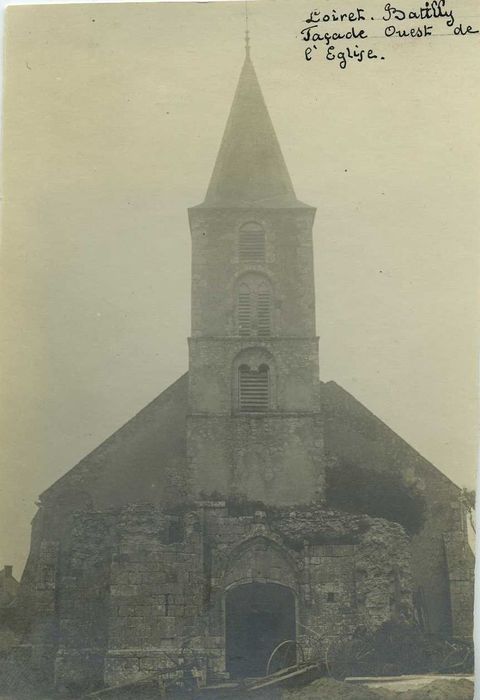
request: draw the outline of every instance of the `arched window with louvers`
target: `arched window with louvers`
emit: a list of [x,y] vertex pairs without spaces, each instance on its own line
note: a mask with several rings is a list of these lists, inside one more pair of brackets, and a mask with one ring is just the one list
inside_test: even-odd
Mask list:
[[270,406],[270,373],[268,365],[262,364],[257,368],[251,366],[246,364],[241,364],[238,369],[238,408],[240,412],[264,412],[269,410]]
[[243,276],[239,281],[237,288],[237,327],[239,336],[257,336],[264,337],[272,335],[273,331],[272,316],[272,291],[270,281],[263,275],[249,274]]
[[264,347],[247,347],[239,352],[232,362],[232,388],[233,410],[242,413],[249,413],[266,412],[276,410],[277,401],[276,396],[276,368],[274,356]]
[[241,263],[256,264],[261,264],[265,262],[266,256],[265,233],[262,226],[256,222],[247,222],[240,227],[239,236],[239,259]]

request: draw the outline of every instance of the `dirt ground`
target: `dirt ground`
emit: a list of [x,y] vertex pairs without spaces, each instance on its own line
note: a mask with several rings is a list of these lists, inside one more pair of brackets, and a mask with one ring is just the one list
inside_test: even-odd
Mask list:
[[[399,692],[384,688],[370,688],[365,685],[342,682],[327,678],[322,678],[302,688],[287,690],[276,689],[262,695],[258,700],[474,700],[474,683],[467,679],[448,680],[444,679],[434,681],[418,688]],[[109,700],[158,700],[158,690],[155,694],[132,690],[129,694],[108,695]],[[34,700],[33,696],[23,694],[17,695],[0,695],[0,700]],[[36,700],[53,700],[55,698],[35,695]],[[241,700],[241,696],[237,695],[235,700]],[[249,694],[249,698],[255,697]],[[222,695],[221,700],[226,696]]]
[[438,680],[416,689],[400,692],[379,688],[370,688],[361,685],[344,683],[330,679],[320,679],[303,688],[289,691],[283,691],[281,700],[473,700],[474,694],[474,684],[470,681],[465,679],[451,680]]

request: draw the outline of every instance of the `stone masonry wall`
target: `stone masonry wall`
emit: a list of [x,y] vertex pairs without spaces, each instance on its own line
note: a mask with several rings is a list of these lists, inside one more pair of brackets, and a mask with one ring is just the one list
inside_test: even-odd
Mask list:
[[319,507],[312,506],[273,518],[272,527],[294,548],[302,547],[304,561],[301,575],[303,595],[305,602],[302,632],[302,638],[307,647],[323,650],[335,640],[348,638],[356,628],[361,627],[372,632],[391,619],[412,620],[412,584],[410,562],[409,539],[401,526],[383,520],[362,516],[349,515]]
[[106,662],[105,679],[108,684],[142,677],[148,672],[172,665],[170,659],[182,657],[182,648],[190,637],[195,636],[195,627],[203,610],[205,582],[200,525],[196,515],[180,519],[175,516],[164,515],[160,510],[147,507],[143,509],[133,508],[122,511],[117,523],[118,537],[112,560],[109,629],[109,649]]
[[[309,501],[323,489],[323,451],[320,412],[318,402],[318,341],[316,337],[312,242],[313,208],[296,204],[292,208],[270,209],[197,207],[189,210],[192,239],[192,336],[189,342],[189,412],[187,430],[187,458],[196,496],[203,492],[242,493],[251,498],[280,503]],[[238,286],[244,274],[264,277],[272,293],[268,306],[268,333],[259,335],[251,329],[249,335],[242,336],[238,324]],[[244,413],[239,410],[238,384],[239,368],[244,363],[254,370],[265,364],[268,368],[268,399],[265,412]],[[242,225],[253,221],[263,229],[265,237],[265,259],[242,260],[239,251],[240,232]]]
[[[303,415],[268,414],[268,416],[240,415],[232,417],[214,416],[191,416],[188,423],[189,443],[192,477],[196,494],[218,492],[224,494],[241,493],[252,499],[257,499],[271,503],[291,503],[308,501],[317,494],[322,494],[324,479],[320,422],[320,415],[312,413]],[[296,465],[295,472],[290,469],[291,463]]]
[[411,600],[408,541],[401,527],[379,520],[326,510],[319,506],[252,511],[230,503],[205,501],[168,513],[158,507],[142,504],[104,512],[84,511],[74,516],[71,529],[60,545],[52,588],[54,632],[49,639],[56,648],[56,688],[72,692],[139,679],[162,670],[174,670],[177,664],[194,664],[212,680],[226,678],[225,598],[230,589],[250,583],[275,583],[290,589],[295,596],[297,637],[307,654],[322,653],[333,640],[346,639],[360,625],[372,630],[399,614],[408,620],[411,616]]
[[[413,538],[411,544],[414,587],[420,599],[424,601],[423,618],[428,632],[447,637],[453,635],[471,639],[473,631],[473,581],[474,559],[468,543],[465,514],[459,501],[460,489],[351,395],[333,382],[321,385],[325,450],[327,459],[332,457],[372,469],[397,471],[402,474],[407,483],[413,483],[422,490],[426,501],[426,520],[421,532]],[[453,557],[452,545],[450,560],[455,560],[454,573],[450,571],[445,548],[445,540],[454,543],[459,553],[465,552],[460,566],[457,556]],[[449,580],[464,581],[462,585],[449,585]]]
[[110,562],[114,537],[114,518],[111,513],[81,512],[73,516],[68,538],[62,541],[56,588],[59,644],[56,659],[55,670],[56,688],[74,693],[83,688],[93,689],[103,684],[104,660],[108,644],[108,623],[110,587]]
[[452,636],[470,640],[472,635],[473,607],[474,567],[473,554],[465,537],[460,536],[454,532],[444,534],[445,557],[448,573],[448,578],[451,606]]
[[272,411],[311,411],[318,408],[316,401],[318,380],[318,342],[316,338],[279,338],[249,337],[247,338],[190,338],[189,406],[192,413],[230,414],[236,410],[236,390],[235,371],[242,362],[249,362],[249,354],[254,352],[261,358],[263,354],[271,369]]
[[[286,336],[313,337],[315,333],[315,312],[312,241],[312,228],[314,213],[313,208],[251,209],[214,209],[200,207],[189,210],[192,239],[192,336],[219,336],[234,335],[234,289],[237,277],[247,270],[263,272],[274,281],[274,295],[277,308],[281,309],[275,335]],[[264,227],[266,239],[266,262],[261,265],[246,265],[238,259],[238,232],[242,224],[254,220]]]
[[[300,511],[283,509],[270,513],[258,512],[252,516],[229,515],[228,508],[220,504],[205,505],[203,518],[208,539],[208,555],[211,562],[210,617],[212,629],[223,654],[225,625],[222,615],[225,592],[231,587],[255,581],[281,583],[295,592],[297,603],[297,636],[308,653],[323,653],[331,641],[348,638],[359,626],[373,631],[390,619],[412,620],[412,603],[409,540],[401,526],[365,516],[354,516],[314,507]],[[218,670],[222,670],[220,657]]]

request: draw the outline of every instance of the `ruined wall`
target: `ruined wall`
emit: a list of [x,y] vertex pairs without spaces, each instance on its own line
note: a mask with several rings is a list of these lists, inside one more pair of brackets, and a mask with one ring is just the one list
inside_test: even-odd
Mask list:
[[[303,563],[301,576],[303,595],[305,599],[303,639],[306,646],[323,650],[334,640],[347,637],[359,626],[372,632],[390,619],[412,620],[412,587],[409,539],[400,525],[366,516],[355,516],[314,506],[272,518],[272,526],[290,546],[297,548],[302,544]],[[315,633],[309,636],[308,630]]]
[[[321,489],[324,444],[329,457],[346,459],[362,466],[384,470],[397,470],[424,490],[427,506],[427,519],[422,532],[413,538],[412,551],[415,588],[423,602],[427,627],[431,632],[471,638],[473,617],[473,556],[467,542],[465,515],[459,501],[459,489],[353,397],[333,382],[321,385],[322,412],[297,420],[291,416],[272,416],[272,428],[264,433],[277,432],[278,441],[270,440],[271,448],[286,454],[288,441],[284,439],[289,430],[292,435],[291,463],[305,464],[304,458],[311,449],[315,481],[309,482],[307,467],[302,479],[295,474],[285,482],[277,477],[283,461],[257,449],[263,440],[263,420],[248,416],[214,415],[211,420],[199,414],[189,420],[198,423],[196,446],[203,451],[202,461],[207,467],[204,482],[193,487],[193,476],[187,466],[187,449],[188,375],[184,376],[42,495],[43,506],[33,520],[31,549],[19,591],[17,627],[27,627],[31,618],[48,620],[47,602],[43,613],[34,594],[35,582],[43,556],[40,551],[41,542],[56,542],[64,536],[70,514],[79,509],[106,508],[137,501],[170,506],[186,499],[190,490],[228,493],[230,483],[233,491],[238,490],[234,467],[242,465],[245,474],[246,492],[250,497],[268,502],[275,499],[272,495],[281,483],[288,484],[292,502],[297,502]],[[229,430],[238,458],[233,459],[231,447],[225,437]],[[452,547],[458,547],[462,554],[461,563],[452,552]],[[190,453],[190,463],[196,469],[195,454]],[[451,541],[448,557],[445,544],[448,537]]]
[[445,551],[445,556],[448,573],[448,579],[451,607],[452,636],[470,640],[473,620],[473,597],[472,593],[474,585],[474,567],[473,554],[469,545],[464,536],[459,536],[458,532],[446,532],[443,536]]
[[319,506],[296,510],[281,509],[249,515],[230,514],[227,505],[220,503],[204,504],[202,518],[209,543],[204,555],[210,563],[209,623],[221,654],[212,668],[221,672],[224,661],[225,637],[224,603],[226,591],[231,587],[254,582],[278,583],[291,589],[297,600],[297,636],[307,653],[323,654],[332,641],[346,638],[360,626],[373,631],[390,619],[412,620],[412,605],[409,539],[399,525],[365,516],[354,516],[323,509]]
[[[407,483],[413,483],[423,492],[426,502],[426,520],[421,532],[412,539],[412,570],[418,599],[422,600],[425,625],[428,631],[448,637],[453,634],[467,639],[472,637],[473,627],[473,557],[468,544],[465,514],[459,500],[460,489],[390,429],[351,395],[333,382],[321,385],[325,449],[327,458],[339,459],[371,469],[395,471],[401,473]],[[450,570],[446,555],[445,538],[453,543],[451,548],[464,553],[461,564],[455,555],[454,573]],[[449,580],[462,581],[461,585],[449,585]]]
[[[161,508],[143,504],[103,512],[83,511],[73,516],[67,535],[54,549],[47,542],[41,547],[55,563],[54,569],[45,569],[45,582],[36,582],[37,611],[43,604],[48,615],[50,655],[55,654],[55,681],[57,688],[70,691],[139,679],[162,669],[175,669],[176,664],[192,663],[212,679],[226,678],[225,597],[229,589],[248,583],[277,583],[290,589],[295,594],[297,634],[307,653],[319,653],[333,640],[347,637],[361,624],[372,630],[401,612],[405,620],[411,617],[408,541],[401,527],[379,520],[328,511],[318,507],[297,510],[281,509],[244,514],[223,502],[202,502],[187,512],[166,512]],[[35,649],[44,650],[47,636],[30,638]]]
[[57,636],[58,647],[55,664],[56,688],[73,692],[86,688],[93,689],[103,684],[104,660],[108,642],[107,624],[109,611],[110,579],[110,561],[115,535],[115,516],[111,513],[85,511],[74,514],[67,537],[61,541],[55,588],[56,612],[58,621]]
[[132,507],[121,512],[117,521],[117,542],[112,556],[110,608],[108,625],[109,646],[104,677],[107,683],[117,683],[123,680],[143,677],[148,672],[171,666],[171,658],[182,658],[182,648],[195,633],[195,628],[203,609],[205,585],[200,525],[197,517],[193,514],[185,518],[166,515],[157,509]]

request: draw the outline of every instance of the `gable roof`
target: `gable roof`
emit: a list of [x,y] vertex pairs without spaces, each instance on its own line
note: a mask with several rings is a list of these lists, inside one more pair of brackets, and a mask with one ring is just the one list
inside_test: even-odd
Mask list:
[[42,503],[47,503],[57,499],[62,500],[66,495],[78,503],[83,495],[93,506],[98,508],[122,505],[131,502],[143,502],[164,503],[176,499],[178,493],[182,493],[186,476],[186,420],[188,400],[188,374],[184,374],[143,409],[90,453],[39,496]]
[[[186,443],[186,419],[188,411],[188,373],[186,373],[46,490],[40,497],[42,503],[72,499],[78,504],[83,494],[90,499],[89,505],[100,508],[122,505],[134,502],[148,502],[160,504],[175,503],[188,493],[188,481]],[[438,488],[459,490],[455,484],[342,387],[331,381],[321,384],[321,388],[325,449],[328,455],[345,459],[375,469],[401,470]]]
[[350,393],[333,381],[321,384],[325,450],[330,454],[366,467],[381,470],[401,470],[407,477],[421,479],[426,483],[432,480],[459,491],[459,487],[379,418]]

